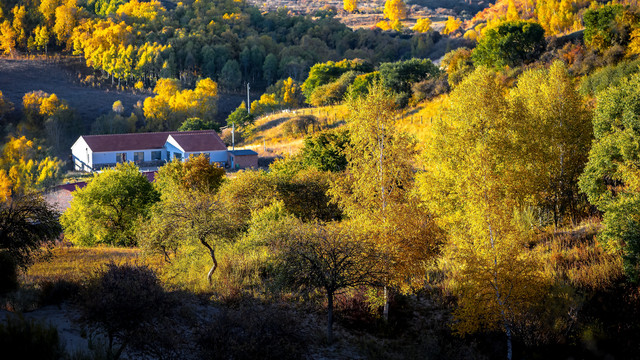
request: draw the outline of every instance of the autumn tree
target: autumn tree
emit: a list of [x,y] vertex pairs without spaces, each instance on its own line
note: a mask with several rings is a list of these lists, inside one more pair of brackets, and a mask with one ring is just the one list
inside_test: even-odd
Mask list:
[[343,6],[344,10],[350,13],[354,13],[355,12],[358,10],[358,0],[344,0],[344,2]]
[[206,121],[213,121],[217,110],[217,102],[218,88],[215,82],[208,78],[199,80],[194,90],[182,89],[178,80],[174,79],[160,79],[156,84],[154,91],[156,96],[146,98],[143,105],[144,113],[147,121],[146,128],[153,130],[175,130],[187,119],[191,117],[196,117]]
[[123,246],[132,246],[137,244],[136,228],[140,222],[148,217],[151,205],[158,201],[158,195],[148,180],[133,163],[121,163],[114,168],[95,174],[85,187],[74,191],[70,206],[61,217],[61,221],[66,237],[76,245],[85,246],[92,246],[100,244]]
[[13,195],[23,194],[42,190],[56,183],[62,177],[62,163],[59,159],[47,156],[45,151],[42,147],[35,144],[34,141],[23,136],[18,138],[10,137],[8,142],[4,146],[0,160],[0,201],[5,200]]
[[12,54],[16,47],[16,37],[17,35],[11,24],[8,20],[6,20],[0,24],[0,46],[2,49],[4,54]]
[[175,160],[160,169],[154,183],[161,195],[161,201],[153,207],[151,219],[151,226],[143,229],[139,233],[141,245],[151,251],[164,254],[166,258],[170,259],[169,249],[176,249],[191,246],[196,246],[205,248],[213,263],[206,276],[210,286],[213,281],[213,275],[218,266],[216,254],[217,249],[224,244],[233,240],[242,224],[230,215],[226,202],[217,193],[225,175],[225,171],[216,164],[211,164],[208,158],[203,155],[196,157],[191,157],[185,162]]
[[449,16],[446,22],[445,21],[445,26],[442,32],[445,35],[449,35],[455,33],[462,25],[462,21],[454,17]]
[[48,45],[50,41],[50,34],[46,26],[42,26],[38,25],[34,30],[35,38],[35,44],[37,49],[45,52],[45,56],[48,52]]
[[[521,147],[525,152],[522,156],[529,159],[529,165],[532,169],[530,176],[534,178],[537,186],[535,198],[539,205],[553,214],[553,221],[556,226],[561,225],[566,214],[576,214],[580,201],[578,186],[578,179],[586,163],[592,137],[591,113],[582,97],[577,91],[564,63],[557,61],[552,64],[549,69],[528,70],[519,77],[517,85],[512,91],[510,101],[514,112],[512,116],[518,134],[522,134],[520,139]],[[536,137],[529,137],[524,134],[534,132]]]
[[391,21],[403,20],[407,18],[409,10],[403,0],[387,0],[385,3],[383,12],[385,17]]
[[[448,239],[443,265],[454,285],[452,290],[458,297],[455,328],[462,335],[482,329],[501,329],[506,333],[507,358],[511,359],[513,328],[523,313],[540,299],[543,287],[540,261],[527,246],[533,235],[531,224],[523,224],[519,214],[526,205],[535,185],[526,164],[529,159],[517,155],[520,150],[519,137],[512,127],[518,120],[510,118],[509,103],[505,95],[506,90],[494,72],[480,67],[465,79],[452,91],[450,106],[442,119],[434,123],[432,135],[427,142],[424,158],[425,171],[419,176],[420,190],[424,203],[435,215],[439,225],[446,230]],[[479,94],[476,88],[483,88]]]
[[430,31],[431,29],[432,21],[428,18],[421,18],[416,21],[416,23],[412,29],[416,32],[422,33],[426,33]]
[[76,4],[77,0],[67,0],[55,9],[55,23],[53,27],[53,30],[59,45],[66,44],[70,37],[77,23],[77,15],[78,9]]
[[[384,281],[384,317],[388,319],[388,292],[390,287],[405,291],[409,290],[414,281],[419,281],[424,275],[423,263],[434,255],[438,237],[433,223],[427,214],[422,213],[418,216],[420,225],[410,227],[406,233],[398,233],[399,223],[414,222],[406,218],[402,219],[396,216],[397,212],[416,215],[412,208],[416,203],[413,199],[411,193],[414,178],[412,161],[415,154],[414,145],[407,135],[399,132],[396,126],[396,113],[394,101],[389,91],[379,83],[374,83],[365,97],[350,97],[347,103],[349,110],[348,124],[350,143],[345,150],[348,163],[344,176],[337,180],[329,192],[350,219],[363,225],[382,257],[381,267],[386,274]],[[406,205],[409,209],[399,209]],[[399,251],[402,247],[406,251]]]

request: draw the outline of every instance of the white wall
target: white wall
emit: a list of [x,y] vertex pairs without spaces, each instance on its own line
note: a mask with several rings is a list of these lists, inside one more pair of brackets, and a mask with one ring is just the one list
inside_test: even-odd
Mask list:
[[77,141],[71,147],[75,170],[82,171],[90,171],[93,165],[92,156],[92,152],[85,140],[80,136]]
[[161,160],[166,160],[166,151],[163,149],[147,149],[145,150],[133,150],[125,151],[103,152],[99,152],[93,153],[93,160],[95,164],[99,164],[116,163],[117,158],[116,154],[121,153],[126,153],[126,161],[134,161],[134,152],[140,152],[140,151],[144,153],[144,159],[141,161],[151,161],[151,151],[161,151]]

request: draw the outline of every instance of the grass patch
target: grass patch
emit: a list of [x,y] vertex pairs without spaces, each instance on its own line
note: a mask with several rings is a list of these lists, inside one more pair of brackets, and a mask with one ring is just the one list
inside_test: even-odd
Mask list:
[[56,247],[51,250],[50,256],[44,257],[39,259],[22,275],[21,282],[24,284],[38,284],[46,282],[64,281],[77,282],[85,278],[106,264],[112,261],[118,264],[145,264],[157,268],[158,263],[153,259],[143,257],[140,249],[124,248],[92,247]]

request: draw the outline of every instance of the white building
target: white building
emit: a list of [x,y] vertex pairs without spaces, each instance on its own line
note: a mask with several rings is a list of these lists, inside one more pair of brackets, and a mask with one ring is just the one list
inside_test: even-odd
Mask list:
[[94,171],[108,167],[112,167],[121,162],[133,161],[141,167],[150,167],[159,166],[175,158],[186,159],[192,155],[205,154],[209,157],[211,162],[216,162],[223,166],[227,165],[228,157],[226,146],[214,130],[202,130],[203,131],[171,132],[139,133],[102,135],[91,135],[81,136],[71,147],[75,170],[83,171]]

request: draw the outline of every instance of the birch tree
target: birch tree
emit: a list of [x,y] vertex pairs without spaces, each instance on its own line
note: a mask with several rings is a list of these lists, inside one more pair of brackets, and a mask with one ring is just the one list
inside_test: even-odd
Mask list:
[[[375,83],[368,90],[368,95],[362,97],[350,96],[347,102],[350,113],[348,120],[350,143],[345,150],[348,163],[344,177],[334,183],[330,190],[330,194],[350,219],[361,226],[376,245],[383,258],[381,265],[387,274],[384,283],[384,301],[383,316],[387,320],[389,311],[389,287],[407,290],[406,279],[414,279],[425,278],[422,265],[433,256],[437,238],[436,229],[428,214],[417,212],[411,194],[414,178],[412,162],[416,153],[414,144],[407,136],[396,129],[396,115],[394,97],[379,83]],[[398,211],[407,216],[416,215],[412,220],[399,218]],[[412,227],[404,226],[407,221],[416,221],[418,226]],[[407,252],[399,251],[401,242]],[[407,231],[396,231],[402,229]]]
[[458,307],[455,312],[455,328],[461,335],[481,329],[501,329],[506,333],[507,359],[512,357],[513,324],[523,312],[540,298],[543,281],[540,271],[542,265],[526,245],[533,235],[531,227],[523,225],[517,215],[528,202],[534,186],[526,163],[528,159],[518,156],[519,146],[504,88],[494,73],[481,67],[462,81],[451,95],[451,104],[445,117],[433,125],[433,135],[427,143],[424,160],[425,170],[420,176],[420,191],[427,207],[434,212],[440,225],[447,230],[448,241],[442,263],[453,285],[452,289],[458,296]]

